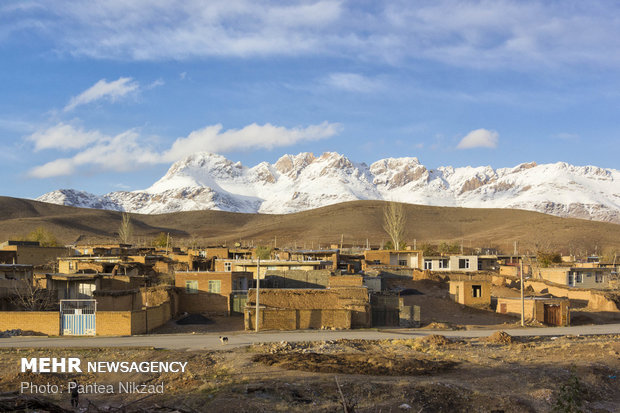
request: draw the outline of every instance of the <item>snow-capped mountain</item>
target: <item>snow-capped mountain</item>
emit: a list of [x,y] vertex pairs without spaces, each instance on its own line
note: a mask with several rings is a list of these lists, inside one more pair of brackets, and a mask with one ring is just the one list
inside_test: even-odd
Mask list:
[[363,163],[355,163],[337,153],[326,153],[316,158],[311,152],[283,156],[274,164],[264,162],[250,168],[231,161],[220,155],[208,153],[197,153],[173,164],[166,175],[145,190],[112,192],[102,196],[66,189],[53,191],[36,199],[40,201],[73,206],[143,213],[160,213],[209,209],[239,212],[289,213],[352,200],[387,200],[426,205],[480,208],[512,208],[536,211],[560,216],[590,219],[620,223],[620,171],[589,166],[575,166],[564,163],[547,164],[525,163],[512,168],[470,167],[454,168],[449,166],[429,170],[415,158],[390,158],[380,160],[369,166]]

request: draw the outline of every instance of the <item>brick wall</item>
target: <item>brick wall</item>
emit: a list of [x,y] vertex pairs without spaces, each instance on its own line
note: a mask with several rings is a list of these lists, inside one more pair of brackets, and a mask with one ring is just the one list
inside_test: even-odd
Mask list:
[[100,336],[132,335],[132,321],[133,319],[131,311],[96,311],[96,333]]
[[28,331],[32,331],[47,335],[59,335],[60,331],[60,317],[59,312],[32,312],[12,311],[10,312],[0,312],[0,331],[16,329],[20,329]]

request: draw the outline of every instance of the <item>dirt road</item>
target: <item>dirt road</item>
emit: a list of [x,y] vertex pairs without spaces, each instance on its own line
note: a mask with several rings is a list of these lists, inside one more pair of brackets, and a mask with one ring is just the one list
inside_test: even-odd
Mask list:
[[[274,331],[254,333],[241,331],[200,334],[164,334],[122,337],[68,337],[54,338],[30,336],[0,339],[0,348],[40,348],[97,347],[101,348],[112,347],[140,347],[145,346],[165,349],[210,350],[219,350],[223,348],[235,348],[258,343],[280,342],[278,341],[297,342],[343,339],[355,339],[376,340],[416,338],[433,334],[439,334],[449,337],[472,338],[489,336],[499,329],[459,330],[455,331],[445,330],[406,329],[384,329],[382,330],[357,330],[337,331],[317,330],[295,331]],[[605,324],[584,326],[505,329],[511,336],[550,336],[616,334],[620,334],[620,324]],[[228,336],[229,341],[224,347],[219,340],[220,335]]]

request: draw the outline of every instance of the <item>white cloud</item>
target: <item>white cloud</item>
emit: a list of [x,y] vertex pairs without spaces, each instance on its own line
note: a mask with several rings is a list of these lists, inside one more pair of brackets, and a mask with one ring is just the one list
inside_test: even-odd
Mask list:
[[32,2],[38,7],[17,11],[8,10],[5,20],[10,30],[1,39],[21,31],[37,32],[54,42],[56,49],[70,54],[100,58],[152,60],[221,56],[248,57],[258,56],[331,55],[367,61],[379,59],[392,63],[407,59],[438,61],[461,67],[537,69],[542,65],[561,67],[566,64],[620,65],[620,55],[608,52],[620,48],[620,37],[609,35],[617,32],[618,5],[602,0],[572,2],[569,8],[561,2],[508,0],[482,1],[441,0],[421,2],[402,0],[381,1],[373,3],[336,0],[311,1],[285,6],[280,1],[220,0],[155,1],[143,0],[102,2],[93,7],[90,0],[59,0],[52,2]]
[[467,149],[480,147],[491,148],[496,148],[498,143],[499,134],[495,131],[488,130],[484,129],[478,129],[470,132],[461,140],[457,146],[458,149]]
[[346,91],[355,92],[371,92],[375,91],[381,87],[381,82],[356,73],[331,73],[324,82],[329,86]]
[[233,129],[222,132],[222,124],[213,125],[194,131],[184,138],[180,138],[175,141],[169,150],[164,153],[163,159],[169,162],[177,160],[192,153],[203,151],[220,153],[234,150],[261,149],[271,149],[275,147],[289,146],[304,141],[311,141],[323,139],[333,136],[339,132],[341,125],[324,122],[318,125],[311,125],[305,128],[288,128],[275,126],[268,123],[263,125],[252,124],[238,130]]
[[[111,101],[115,101],[119,98],[136,91],[139,89],[138,83],[127,77],[122,77],[117,80],[109,82],[104,79],[100,80],[88,89],[77,96],[71,98],[68,104],[65,106],[64,111],[69,111],[80,105],[87,104],[102,99],[107,99]],[[154,87],[158,85],[156,80]]]
[[311,125],[306,127],[288,128],[268,124],[262,125],[252,124],[240,129],[223,130],[222,125],[213,125],[191,132],[187,137],[179,138],[166,150],[160,152],[150,144],[148,139],[142,137],[137,129],[132,129],[115,136],[108,136],[96,131],[87,132],[76,129],[68,125],[60,124],[34,135],[44,137],[37,140],[31,137],[27,138],[43,149],[57,147],[52,143],[70,141],[60,131],[65,131],[74,138],[80,136],[88,138],[81,140],[82,144],[76,144],[69,149],[81,149],[71,157],[57,159],[31,169],[29,173],[29,177],[44,178],[68,175],[85,171],[95,172],[107,170],[112,171],[129,171],[150,165],[173,162],[193,153],[203,151],[220,153],[234,150],[263,149],[292,145],[301,142],[328,138],[338,133],[341,128],[339,124],[324,122],[317,125]]
[[97,131],[85,131],[81,128],[77,128],[71,125],[60,122],[56,125],[34,133],[26,138],[29,141],[34,142],[34,150],[39,151],[45,149],[53,149],[64,150],[78,149],[87,146],[92,143],[102,139],[103,135]]

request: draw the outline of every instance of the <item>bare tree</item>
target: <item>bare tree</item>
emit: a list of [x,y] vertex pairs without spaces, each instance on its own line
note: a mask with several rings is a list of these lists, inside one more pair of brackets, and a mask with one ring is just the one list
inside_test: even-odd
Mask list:
[[34,283],[28,280],[21,280],[13,287],[13,293],[10,299],[15,306],[26,311],[42,311],[51,309],[55,307],[58,300],[55,292],[42,287],[39,283]]
[[399,250],[402,242],[405,228],[406,220],[402,204],[394,202],[389,202],[384,208],[384,221],[383,228],[392,240],[392,244],[396,250]]
[[130,218],[129,214],[124,212],[122,215],[122,219],[121,224],[119,228],[119,236],[120,242],[125,244],[130,243],[131,237],[132,237],[133,229]]

